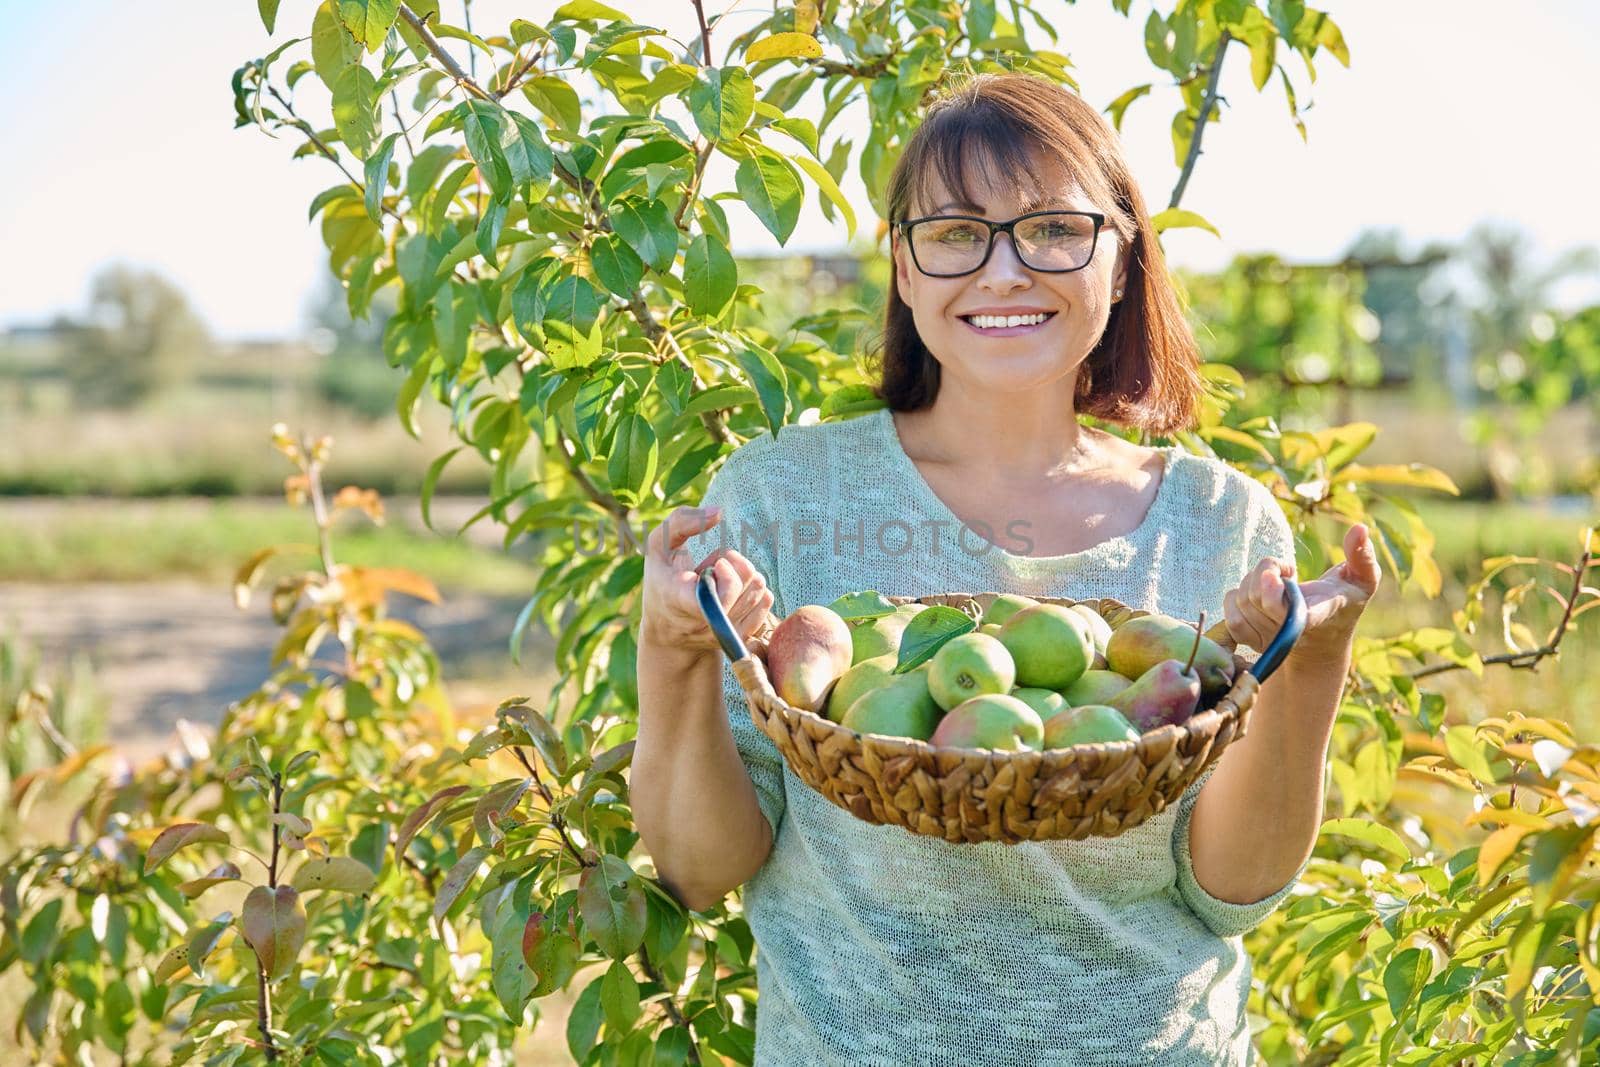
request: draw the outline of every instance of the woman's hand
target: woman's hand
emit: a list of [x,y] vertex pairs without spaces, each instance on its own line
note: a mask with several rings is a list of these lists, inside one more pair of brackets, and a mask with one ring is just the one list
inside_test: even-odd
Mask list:
[[[1358,620],[1381,582],[1381,572],[1367,526],[1359,523],[1351,527],[1344,540],[1345,561],[1327,570],[1320,578],[1300,585],[1308,613],[1304,634],[1295,645],[1295,653],[1305,649],[1317,654],[1330,650],[1341,650],[1351,643]],[[1288,613],[1283,601],[1284,580],[1294,577],[1295,565],[1292,560],[1286,563],[1269,557],[1256,566],[1237,587],[1224,595],[1224,611],[1229,630],[1235,641],[1263,651],[1280,629]]]
[[715,526],[720,519],[720,508],[676,507],[647,538],[643,582],[641,642],[651,641],[658,647],[697,655],[721,650],[699,606],[696,589],[700,572],[710,567],[718,597],[734,628],[745,641],[766,621],[774,597],[762,575],[745,556],[731,549],[717,549],[696,565],[684,547],[687,539]]

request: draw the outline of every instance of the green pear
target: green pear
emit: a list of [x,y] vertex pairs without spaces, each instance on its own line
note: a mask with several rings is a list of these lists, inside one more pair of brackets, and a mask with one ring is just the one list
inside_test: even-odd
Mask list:
[[987,634],[990,636],[997,636],[1001,628],[1001,624],[995,623],[985,623],[980,625],[977,632]]
[[931,743],[940,747],[983,748],[1010,751],[1026,749],[1038,750],[1042,744],[1043,724],[1037,712],[1021,700],[1008,694],[985,694],[967,700],[945,714],[931,738]]
[[855,664],[838,680],[830,694],[827,707],[827,718],[835,722],[841,722],[852,704],[863,695],[888,683],[893,677],[892,672],[897,662],[897,653],[867,659]]
[[1033,606],[1037,606],[1038,602],[1029,597],[1013,594],[999,594],[985,610],[980,620],[980,624],[1002,624],[1019,611]]
[[822,714],[831,686],[851,667],[852,647],[850,628],[836,612],[823,605],[803,605],[780,621],[768,640],[766,659],[767,672],[777,695],[791,706]]
[[1054,715],[1071,707],[1064,695],[1053,690],[1034,687],[1014,687],[1010,694],[1033,708],[1046,723]]
[[1061,690],[1075,681],[1089,668],[1094,652],[1087,624],[1078,614],[1061,605],[1038,604],[1018,611],[1005,622],[997,638],[1009,651],[1016,666],[1016,685]]
[[1116,672],[1100,669],[1089,669],[1077,680],[1060,692],[1068,704],[1074,706],[1097,705],[1105,704],[1110,698],[1129,686],[1131,682]]
[[914,614],[897,610],[893,613],[851,626],[852,654],[853,658],[852,665],[890,653],[897,653],[903,633]]
[[929,740],[944,714],[929,693],[926,673],[912,670],[860,696],[845,712],[840,724],[858,732]]
[[1006,694],[1015,683],[1015,666],[1005,646],[995,637],[975,632],[968,632],[946,640],[929,661],[928,683],[930,691],[941,709],[948,710],[972,697],[988,693]]
[[1063,748],[1078,744],[1111,743],[1139,739],[1140,733],[1119,710],[1105,705],[1092,704],[1068,708],[1044,721],[1043,747],[1047,749]]
[[1088,624],[1095,651],[1090,669],[1105,669],[1107,665],[1105,651],[1113,631],[1108,621],[1090,606],[1086,604],[1073,604],[1070,609],[1082,616]]
[[[1106,648],[1106,656],[1110,669],[1130,679],[1138,679],[1163,660],[1175,659],[1182,663],[1189,660],[1197,632],[1196,625],[1162,614],[1153,614],[1128,620],[1114,630]],[[1202,695],[1209,699],[1219,697],[1227,692],[1233,680],[1234,666],[1231,655],[1217,643],[1201,635],[1193,666],[1201,681]]]

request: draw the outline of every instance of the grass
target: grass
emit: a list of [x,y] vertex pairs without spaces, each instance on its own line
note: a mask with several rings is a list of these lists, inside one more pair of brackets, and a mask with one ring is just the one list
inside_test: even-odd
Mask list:
[[[89,582],[180,578],[225,583],[252,554],[268,545],[316,541],[308,509],[291,510],[280,500],[167,499],[144,501],[83,500],[51,504],[30,521],[10,521],[0,528],[0,581]],[[410,528],[393,519],[376,528],[364,516],[342,514],[335,532],[335,557],[350,564],[409,568],[448,588],[495,593],[531,588],[537,570],[518,558],[453,537]]]

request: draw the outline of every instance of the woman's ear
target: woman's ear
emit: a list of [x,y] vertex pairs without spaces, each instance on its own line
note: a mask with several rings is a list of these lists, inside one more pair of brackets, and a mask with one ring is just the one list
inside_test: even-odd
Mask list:
[[903,301],[911,285],[908,251],[903,246],[903,242],[895,232],[891,231],[890,239],[891,243],[891,255],[896,275],[897,285]]

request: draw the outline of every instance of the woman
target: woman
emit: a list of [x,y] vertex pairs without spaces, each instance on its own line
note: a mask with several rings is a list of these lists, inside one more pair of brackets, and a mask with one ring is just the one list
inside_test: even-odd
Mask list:
[[631,791],[638,828],[664,882],[691,909],[711,908],[738,885],[758,948],[758,1064],[1205,1064],[1250,1062],[1245,1009],[1251,971],[1239,937],[1279,905],[1308,859],[1320,819],[1322,768],[1358,618],[1380,575],[1363,525],[1345,537],[1346,563],[1304,586],[1309,626],[1287,661],[1259,692],[1250,733],[1172,807],[1116,838],[1020,844],[955,844],[857,820],[798,780],[758,728],[694,601],[695,576],[709,565],[730,618],[745,636],[798,607],[868,588],[894,596],[984,590],[1116,600],[1188,619],[1225,617],[1239,642],[1260,650],[1281,625],[1283,580],[1295,574],[1292,534],[1270,491],[1226,464],[1171,448],[1147,448],[1078,424],[1083,413],[1162,435],[1191,424],[1200,392],[1199,361],[1142,200],[1110,127],[1077,96],[1041,78],[984,74],[935,102],[895,168],[889,190],[894,268],[881,356],[881,409],[843,422],[791,427],[747,441],[717,471],[701,508],[678,508],[648,540],[639,659],[640,716]]

